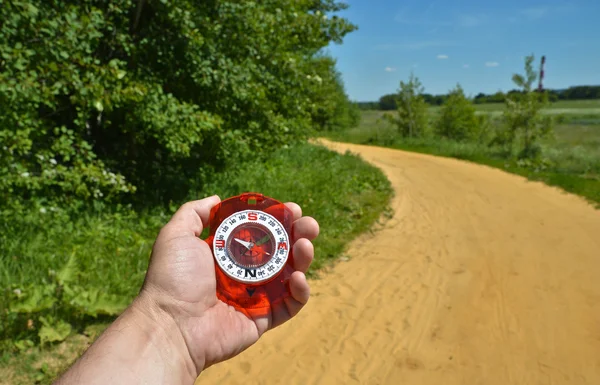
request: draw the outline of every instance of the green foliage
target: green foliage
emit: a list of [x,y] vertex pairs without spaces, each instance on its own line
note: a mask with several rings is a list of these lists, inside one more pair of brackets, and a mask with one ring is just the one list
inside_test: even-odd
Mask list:
[[506,99],[506,95],[501,91],[499,91],[494,94],[488,95],[487,95],[483,93],[480,93],[475,96],[474,101],[475,104],[490,103],[504,103]]
[[551,95],[555,95],[556,99],[563,100],[583,100],[600,99],[600,86],[596,85],[597,86],[574,86],[562,91],[551,91]]
[[397,94],[386,94],[379,99],[378,108],[379,110],[388,111],[396,110],[398,108],[397,103]]
[[[392,110],[397,110],[398,106],[397,101],[398,93],[394,94],[387,94],[381,97],[378,103],[370,102],[362,103],[365,108],[362,108],[366,110],[372,109],[371,110],[377,109],[385,111]],[[442,105],[446,101],[447,95],[434,95],[426,93],[422,93],[423,100],[428,104],[432,106],[437,106]]]
[[319,56],[314,58],[312,68],[313,74],[306,77],[314,82],[319,86],[310,91],[309,96],[312,101],[312,105],[311,114],[313,126],[317,131],[337,131],[356,126],[359,122],[360,118],[360,112],[357,106],[348,99],[340,73],[335,68],[335,60],[326,56]]
[[428,104],[434,106],[438,106],[443,105],[446,101],[448,97],[448,95],[434,95],[426,93],[424,93],[423,96],[424,101]]
[[451,90],[440,112],[435,128],[436,135],[449,139],[460,141],[481,141],[485,136],[488,126],[485,116],[480,115],[476,115],[476,110],[472,103],[465,95],[463,90],[459,84],[455,89]]
[[[600,86],[574,86],[564,90],[546,90],[550,102],[556,102],[560,100],[596,100],[600,99]],[[359,106],[361,110],[394,110],[398,107],[396,105],[395,94],[386,94],[379,99],[379,101],[359,102]],[[500,90],[493,94],[478,93],[473,99],[473,103],[478,104],[500,104],[505,103],[507,95]],[[438,106],[444,104],[448,96],[447,94],[435,95],[424,93],[423,96],[427,104],[434,106]],[[519,90],[512,90],[507,93],[510,94],[519,93]]]
[[[18,332],[19,326],[14,324],[20,322],[30,330],[37,330],[37,336],[41,343],[62,341],[70,334],[72,327],[69,322],[86,317],[97,317],[101,315],[115,316],[119,314],[128,305],[128,300],[111,293],[107,293],[105,288],[95,287],[84,287],[79,282],[85,272],[80,270],[76,263],[75,252],[69,258],[63,268],[57,272],[53,269],[49,269],[45,279],[38,283],[33,282],[14,284],[6,288],[8,296],[7,320],[0,316],[3,325],[0,329],[0,335],[15,327]],[[10,287],[14,287],[11,292]]]
[[366,111],[375,110],[379,109],[379,103],[377,102],[358,102],[356,103],[360,111]]
[[428,126],[427,105],[424,100],[423,95],[423,87],[418,78],[412,74],[407,82],[401,81],[396,99],[397,109],[398,107],[396,116],[389,114],[384,115],[384,118],[396,126],[399,134],[403,137],[420,137],[425,135]]
[[58,342],[62,341],[68,337],[72,330],[71,324],[61,320],[56,320],[50,317],[46,317],[40,316],[39,319],[42,325],[39,331],[39,335],[40,341],[42,345],[46,343]]
[[[346,7],[332,0],[314,0],[245,2],[225,1],[200,3],[190,0],[171,2],[156,0],[136,1],[114,0],[102,2],[92,0],[70,1],[23,0],[3,2],[0,8],[0,193],[0,205],[7,207],[35,199],[63,206],[73,206],[84,200],[122,201],[126,195],[136,193],[138,199],[167,201],[183,197],[190,186],[189,179],[199,169],[219,168],[249,157],[263,157],[282,145],[305,139],[311,133],[313,120],[317,120],[325,127],[347,124],[337,113],[343,114],[347,99],[334,79],[333,64],[324,66],[316,75],[325,80],[326,87],[314,80],[314,66],[321,61],[317,54],[332,42],[340,43],[345,34],[356,28],[344,19],[330,15]],[[337,92],[334,97],[341,105],[340,110],[330,109],[316,118],[315,103],[325,100],[325,92]]]
[[56,298],[54,296],[56,290],[56,286],[51,284],[47,284],[42,286],[35,286],[30,288],[30,290],[23,290],[19,288],[13,290],[14,298],[8,310],[12,313],[19,313],[23,314],[40,312],[52,308],[56,302]]
[[509,94],[506,99],[506,108],[503,115],[505,127],[499,131],[493,143],[511,148],[517,140],[522,144],[518,154],[520,158],[537,159],[541,157],[541,147],[539,140],[551,134],[554,118],[550,116],[540,114],[541,110],[549,105],[547,93],[536,92],[533,87],[538,75],[533,69],[534,55],[525,58],[525,75],[515,74],[512,81],[520,88],[520,92]]

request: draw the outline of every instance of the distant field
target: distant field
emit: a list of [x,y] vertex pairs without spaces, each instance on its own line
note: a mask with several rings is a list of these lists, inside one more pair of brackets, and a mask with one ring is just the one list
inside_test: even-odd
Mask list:
[[[586,109],[598,109],[600,112],[600,100],[570,100],[566,101],[559,101],[552,104],[548,110],[548,112],[552,112],[563,109],[572,112],[581,112],[577,110]],[[501,111],[505,108],[503,103],[490,103],[488,104],[477,104],[476,106],[477,110],[482,111]]]
[[[583,196],[600,205],[600,100],[590,101],[563,101],[552,104],[544,113],[563,116],[561,123],[555,126],[553,137],[543,140],[544,155],[547,165],[540,168],[525,168],[514,159],[508,159],[497,150],[484,144],[456,142],[435,138],[401,139],[392,125],[382,120],[383,111],[363,111],[360,125],[345,132],[331,134],[330,138],[334,140],[356,143],[377,145],[464,159],[486,164],[561,187],[566,190]],[[501,116],[504,108],[504,104],[484,104],[475,106],[479,113],[490,115],[496,128],[502,124]],[[441,107],[431,107],[429,111],[433,123]]]
[[[565,122],[557,125],[555,128],[555,140],[551,141],[547,141],[547,143],[553,142],[558,146],[582,146],[600,151],[600,101],[568,101],[555,103],[549,108],[544,111],[548,114],[562,114],[569,115]],[[369,136],[372,131],[385,131],[391,128],[390,124],[380,119],[385,112],[383,111],[363,111],[360,125],[344,134],[352,138],[357,139]],[[504,108],[504,104],[483,104],[481,105],[476,105],[477,112],[488,113],[493,112],[492,117],[497,118],[501,117]],[[429,111],[433,119],[439,112],[441,107],[431,107]]]
[[[570,100],[568,101],[559,101],[552,104],[549,108],[544,111],[546,114],[557,115],[562,114],[569,118],[576,116],[583,118],[593,116],[595,116],[600,119],[600,100]],[[494,117],[501,115],[504,108],[504,103],[490,103],[488,104],[476,104],[475,106],[478,112],[482,114],[487,114]],[[442,107],[435,106],[430,108],[430,113],[437,114]],[[597,122],[600,124],[600,120]]]

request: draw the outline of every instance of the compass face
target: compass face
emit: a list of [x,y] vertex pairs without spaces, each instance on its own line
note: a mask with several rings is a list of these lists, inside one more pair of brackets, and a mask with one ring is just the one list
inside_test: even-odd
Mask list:
[[289,237],[282,224],[274,217],[262,211],[245,210],[234,213],[221,222],[215,233],[213,244],[215,258],[220,268],[230,277],[239,282],[256,284],[268,281],[279,273],[285,265],[289,254]]

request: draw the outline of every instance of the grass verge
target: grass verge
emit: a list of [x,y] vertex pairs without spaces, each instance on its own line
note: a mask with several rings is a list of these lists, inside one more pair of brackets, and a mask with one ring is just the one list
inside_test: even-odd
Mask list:
[[[74,220],[54,211],[35,209],[16,222],[3,221],[0,225],[0,278],[2,293],[0,301],[0,383],[47,383],[85,349],[97,334],[137,293],[142,283],[153,241],[159,230],[182,201],[168,209],[156,208],[140,212],[122,209],[92,208]],[[392,193],[390,184],[381,171],[351,154],[338,154],[316,145],[304,144],[277,151],[267,162],[247,162],[239,167],[214,176],[209,182],[189,196],[191,200],[218,193],[223,198],[247,191],[257,191],[283,201],[294,201],[301,205],[305,215],[312,216],[320,222],[321,234],[315,242],[315,260],[309,274],[314,276],[316,271],[340,255],[346,244],[376,221],[387,206]],[[46,337],[46,343],[40,344],[40,332],[45,329],[56,333]],[[75,293],[67,300],[63,292],[67,289]]]

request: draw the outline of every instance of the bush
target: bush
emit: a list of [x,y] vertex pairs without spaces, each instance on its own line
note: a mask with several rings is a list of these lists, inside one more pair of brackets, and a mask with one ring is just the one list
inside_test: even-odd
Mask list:
[[[346,100],[333,86],[324,91],[312,77],[315,65],[322,61],[317,54],[332,42],[338,42],[355,27],[342,18],[325,16],[346,7],[331,0],[289,2],[281,0],[255,2],[182,0],[175,2],[156,0],[137,1],[115,0],[100,2],[93,0],[23,0],[3,2],[0,8],[0,174],[0,202],[7,206],[35,199],[57,202],[62,206],[74,205],[83,200],[122,200],[124,195],[136,192],[136,201],[171,200],[184,196],[199,168],[220,168],[244,159],[265,156],[278,147],[305,139],[312,131],[315,102],[324,99],[323,92],[338,92],[335,100]],[[324,126],[347,123],[332,123],[340,112],[336,110],[318,118]],[[317,74],[322,78],[336,78],[330,63]]]
[[438,119],[436,123],[435,133],[439,136],[458,141],[479,141],[486,130],[487,124],[486,120],[484,116],[477,116],[475,108],[472,103],[465,95],[463,90],[459,84],[455,89],[451,90],[442,108]]
[[407,83],[401,81],[396,100],[397,108],[397,112],[396,116],[389,114],[384,114],[384,119],[396,126],[399,133],[402,137],[421,137],[425,135],[427,128],[428,119],[427,110],[427,105],[423,97],[423,88],[418,78],[411,74]]
[[517,74],[513,75],[513,81],[521,90],[509,93],[506,98],[506,107],[503,114],[504,126],[498,133],[492,144],[501,144],[510,150],[517,141],[520,145],[519,157],[531,159],[540,158],[542,150],[539,140],[544,137],[551,135],[554,122],[554,117],[541,114],[541,110],[549,105],[548,93],[535,91],[533,87],[538,75],[533,69],[534,55],[525,58],[525,75]]

